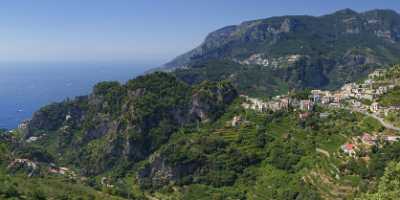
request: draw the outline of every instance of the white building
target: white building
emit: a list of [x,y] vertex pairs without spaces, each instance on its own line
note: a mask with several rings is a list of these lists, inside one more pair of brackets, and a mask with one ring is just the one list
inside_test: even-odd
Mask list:
[[378,112],[379,110],[379,104],[376,102],[375,102],[371,104],[370,109],[371,112]]
[[400,140],[400,136],[386,136],[385,135],[384,140],[390,142],[395,142]]

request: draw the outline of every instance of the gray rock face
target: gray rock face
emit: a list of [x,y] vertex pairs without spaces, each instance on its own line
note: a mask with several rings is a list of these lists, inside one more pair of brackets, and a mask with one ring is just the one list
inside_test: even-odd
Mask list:
[[288,18],[286,18],[281,25],[280,30],[280,32],[287,33],[291,31],[293,27],[292,21]]
[[[228,87],[221,87],[212,89],[212,94],[205,94],[202,90],[192,95],[191,107],[189,113],[196,118],[204,122],[209,120],[213,120],[220,115],[221,108],[225,107],[225,105],[229,105],[238,95],[236,91],[232,88],[234,87],[229,85]],[[213,101],[215,103],[209,103]]]
[[147,165],[138,173],[137,178],[141,186],[157,188],[158,187],[164,186],[172,182],[176,182],[183,177],[193,173],[197,168],[200,164],[195,162],[173,165],[167,162],[162,156],[158,155],[154,155],[152,159],[150,159],[150,163]]
[[[178,57],[165,65],[161,70],[172,70],[177,68],[188,67],[191,63],[211,59],[219,59],[242,60],[256,54],[265,54],[272,58],[296,54],[311,55],[315,53],[324,52],[332,53],[336,51],[334,47],[349,46],[344,52],[355,46],[370,48],[375,48],[373,43],[377,42],[385,49],[394,53],[400,54],[393,50],[391,45],[395,44],[397,49],[400,49],[400,15],[394,11],[388,10],[375,10],[359,13],[349,9],[344,9],[331,14],[318,17],[304,16],[292,16],[274,17],[266,19],[245,22],[239,25],[225,27],[209,34],[201,45],[193,50]],[[365,44],[360,44],[350,38],[355,36],[360,37],[373,37],[376,41]],[[283,49],[289,44],[287,40],[293,40],[302,41],[296,46],[290,46],[291,49],[280,51],[279,55],[275,55],[276,49]],[[322,43],[319,45],[313,46],[311,52],[304,46],[316,42]],[[382,58],[380,62],[386,62],[390,58]],[[332,50],[326,49],[326,45],[332,45]],[[382,49],[376,48],[377,54],[381,53]],[[355,45],[348,45],[353,41]],[[364,40],[371,40],[367,38]]]

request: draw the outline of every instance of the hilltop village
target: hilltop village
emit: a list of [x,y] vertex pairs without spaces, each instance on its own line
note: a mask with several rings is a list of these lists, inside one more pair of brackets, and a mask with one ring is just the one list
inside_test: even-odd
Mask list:
[[[400,112],[400,106],[383,106],[378,103],[379,97],[386,94],[400,86],[399,78],[386,78],[392,74],[394,70],[398,70],[394,73],[399,73],[399,68],[389,69],[379,69],[368,75],[368,78],[359,83],[350,83],[346,84],[336,91],[314,90],[310,90],[306,98],[293,97],[292,95],[277,96],[268,101],[264,101],[259,99],[241,95],[245,100],[242,106],[246,109],[251,109],[260,112],[273,112],[290,109],[299,112],[299,119],[307,118],[314,110],[316,106],[332,109],[343,109],[364,114],[377,120],[386,128],[396,131],[400,131],[400,128],[389,123],[384,119],[392,112]],[[346,155],[355,157],[361,149],[369,149],[378,145],[380,141],[387,142],[392,142],[400,140],[400,136],[394,135],[385,135],[381,133],[369,133],[365,132],[361,136],[353,137],[346,143],[341,146],[340,150]],[[319,113],[319,118],[325,118],[329,116],[328,112]],[[233,119],[236,121],[239,119]]]

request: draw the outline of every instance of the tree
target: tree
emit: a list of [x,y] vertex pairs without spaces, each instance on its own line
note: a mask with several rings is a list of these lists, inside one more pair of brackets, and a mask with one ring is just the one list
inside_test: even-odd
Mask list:
[[35,190],[31,195],[32,199],[35,200],[45,200],[47,199],[46,196],[43,191],[39,190]]
[[386,167],[384,175],[381,178],[379,183],[378,190],[376,193],[367,194],[360,198],[358,199],[361,200],[395,200],[399,199],[400,195],[400,163],[396,163],[392,162]]

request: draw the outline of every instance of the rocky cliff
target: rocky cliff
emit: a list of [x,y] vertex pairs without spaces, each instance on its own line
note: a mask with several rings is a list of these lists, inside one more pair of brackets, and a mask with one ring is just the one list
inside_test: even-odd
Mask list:
[[178,80],[174,76],[163,73],[157,73],[146,76],[142,76],[130,81],[125,86],[115,82],[104,82],[96,85],[92,94],[86,97],[82,97],[46,106],[35,113],[26,130],[25,139],[33,137],[44,146],[54,162],[66,164],[73,164],[82,170],[82,174],[97,174],[111,169],[116,166],[121,167],[128,167],[137,162],[144,159],[151,153],[156,150],[169,139],[170,135],[182,127],[189,126],[198,122],[204,123],[217,118],[223,113],[225,108],[236,98],[237,94],[234,88],[228,82],[215,83],[207,82],[191,87]]

